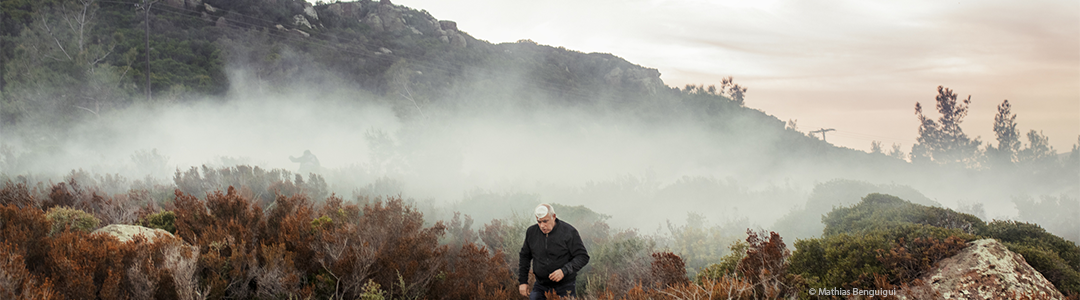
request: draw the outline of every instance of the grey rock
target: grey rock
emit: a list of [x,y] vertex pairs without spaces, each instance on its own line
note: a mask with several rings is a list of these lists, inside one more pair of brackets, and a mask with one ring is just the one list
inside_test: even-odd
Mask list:
[[911,296],[912,299],[930,295],[948,299],[1064,299],[1063,295],[1040,273],[1028,264],[1022,256],[1009,250],[1001,243],[992,239],[984,239],[971,242],[959,253],[951,257],[939,261],[936,266],[920,279],[925,286],[908,289],[906,293],[921,288],[930,290],[918,296]]
[[309,28],[313,28],[313,27],[307,19],[302,15],[298,15],[293,16],[294,22],[294,26],[302,26],[300,25],[306,26]]
[[319,18],[317,12],[313,7],[310,2],[304,2],[304,13],[309,17],[314,20],[319,20]]
[[135,236],[142,235],[148,240],[152,240],[158,236],[162,236],[171,238],[173,235],[166,231],[161,229],[155,229],[134,225],[112,224],[96,230],[91,233],[96,234],[108,234],[114,236],[122,242],[128,242],[134,239]]
[[445,20],[440,20],[439,23],[441,29],[445,31],[457,31],[457,25],[455,21]]
[[197,8],[199,6],[203,5],[203,0],[165,0],[162,4],[173,7],[191,9]]
[[380,32],[384,30],[382,20],[378,15],[373,14],[366,17],[363,21],[363,23],[369,26],[373,31]]
[[465,48],[467,45],[467,41],[465,37],[461,34],[459,33],[455,33],[450,36],[450,42],[451,46],[457,47],[460,48]]
[[362,8],[362,4],[359,2],[336,2],[328,5],[327,10],[329,13],[337,16],[344,17],[352,19],[359,19]]

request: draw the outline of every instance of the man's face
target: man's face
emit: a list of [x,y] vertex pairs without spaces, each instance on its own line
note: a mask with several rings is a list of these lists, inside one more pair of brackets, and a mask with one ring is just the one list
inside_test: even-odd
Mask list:
[[541,231],[545,234],[548,234],[552,230],[555,223],[555,214],[550,214],[544,218],[537,218],[537,222]]

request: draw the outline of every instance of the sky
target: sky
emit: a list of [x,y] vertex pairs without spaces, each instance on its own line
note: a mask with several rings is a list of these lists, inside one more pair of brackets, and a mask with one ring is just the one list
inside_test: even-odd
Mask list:
[[1030,130],[1040,130],[1058,152],[1069,152],[1080,134],[1080,1],[897,1],[693,0],[564,0],[542,1],[473,0],[459,1],[425,0],[393,0],[395,4],[426,10],[438,19],[456,21],[459,29],[481,40],[498,43],[529,39],[541,44],[588,52],[610,53],[646,67],[658,69],[665,84],[680,87],[690,84],[717,85],[727,75],[748,89],[745,105],[762,110],[784,121],[795,120],[800,132],[832,127],[825,140],[838,146],[869,151],[871,141],[881,141],[887,150],[895,143],[908,153],[916,139],[918,124],[914,111],[915,102],[921,102],[930,117],[940,116],[933,109],[938,85],[952,89],[964,99],[970,94],[972,102],[962,127],[968,135],[997,145],[992,130],[996,106],[1009,99],[1022,136]]

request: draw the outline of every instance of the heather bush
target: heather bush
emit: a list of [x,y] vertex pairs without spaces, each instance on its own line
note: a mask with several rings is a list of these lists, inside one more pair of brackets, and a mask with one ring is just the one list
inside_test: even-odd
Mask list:
[[35,207],[39,205],[38,201],[35,201],[34,192],[29,188],[27,184],[22,182],[16,183],[10,180],[5,180],[3,189],[0,189],[0,205],[14,205],[20,208],[31,207]]
[[516,278],[511,271],[510,265],[506,264],[501,251],[494,251],[494,255],[488,255],[488,250],[473,243],[466,243],[459,249],[453,252],[455,257],[447,257],[447,263],[437,276],[432,286],[432,294],[435,299],[489,299],[493,300],[514,298],[517,293],[517,283]]
[[84,211],[67,207],[51,207],[46,214],[46,218],[51,224],[49,235],[53,236],[65,230],[75,230],[87,233],[91,232],[100,226],[101,221],[92,215]]
[[757,233],[748,229],[746,238],[747,246],[745,257],[736,265],[737,274],[752,286],[753,296],[757,298],[768,298],[772,299],[793,296],[805,290],[806,285],[801,276],[788,273],[791,253],[787,248],[781,237],[775,232],[770,232],[768,237],[762,237]]
[[97,234],[93,235],[80,231],[63,231],[48,240],[49,250],[45,263],[47,276],[51,278],[59,294],[68,299],[121,299],[130,292],[120,288],[124,279],[125,269],[122,259],[125,255],[121,244],[114,236]]
[[43,281],[28,271],[23,255],[19,254],[18,249],[5,242],[0,244],[0,298],[7,299],[56,299],[55,290],[51,282],[47,279]]
[[225,190],[229,187],[234,187],[249,200],[258,202],[265,207],[274,201],[278,195],[290,196],[304,195],[312,199],[322,199],[328,196],[327,184],[320,174],[309,174],[306,181],[302,174],[294,174],[289,171],[281,169],[265,170],[259,167],[252,167],[244,165],[238,165],[234,167],[225,167],[218,169],[204,165],[200,167],[193,167],[184,172],[177,170],[173,177],[176,187],[186,194],[193,195],[200,197],[214,191]]
[[680,257],[670,252],[658,252],[651,254],[654,260],[651,265],[651,277],[656,288],[662,288],[679,285],[683,285],[689,283],[685,270],[685,265]]

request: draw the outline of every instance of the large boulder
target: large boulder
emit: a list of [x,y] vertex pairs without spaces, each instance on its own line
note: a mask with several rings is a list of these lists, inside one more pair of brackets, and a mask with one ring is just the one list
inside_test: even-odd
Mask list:
[[1008,250],[1006,246],[993,239],[984,239],[971,242],[969,246],[956,255],[942,260],[921,279],[926,286],[936,294],[945,299],[1060,299],[1064,298],[1054,285],[1028,264],[1022,256]]
[[204,4],[202,0],[164,0],[163,4],[174,7],[181,8],[190,9],[194,9]]
[[[94,231],[93,233],[110,234],[125,243],[133,241],[136,236],[144,236],[147,243],[155,243],[154,247],[149,247],[141,249],[155,249],[161,252],[137,251],[131,265],[126,271],[127,284],[135,287],[136,299],[147,299],[152,298],[153,287],[160,286],[162,280],[169,280],[176,289],[179,299],[195,299],[206,298],[198,291],[198,282],[196,276],[197,264],[200,253],[198,247],[190,245],[166,231],[161,229],[156,229],[133,225],[112,224]],[[159,263],[155,263],[153,257],[159,255],[164,260]],[[165,270],[166,277],[156,270]]]
[[403,9],[394,5],[388,1],[382,1],[370,12],[366,16],[364,23],[368,25],[376,31],[386,31],[396,33],[406,29],[406,25],[403,16]]
[[362,3],[358,2],[336,2],[327,5],[327,11],[331,14],[340,17],[352,19],[358,19],[363,8]]
[[139,235],[143,235],[148,241],[152,241],[158,234],[163,235],[171,238],[173,235],[167,231],[161,229],[157,229],[134,225],[112,224],[93,231],[94,234],[102,233],[112,235],[122,242],[128,242],[134,239],[135,236]]

